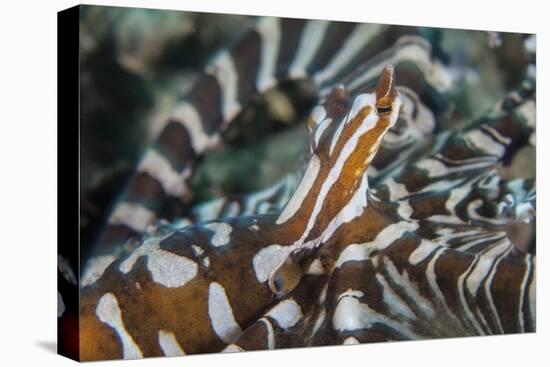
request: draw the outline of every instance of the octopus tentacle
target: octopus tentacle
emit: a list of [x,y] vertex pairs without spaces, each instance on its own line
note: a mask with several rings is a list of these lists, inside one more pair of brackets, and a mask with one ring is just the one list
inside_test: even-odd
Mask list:
[[[183,97],[157,143],[148,151],[126,196],[114,211],[111,223],[128,227],[136,234],[145,234],[134,246],[102,245],[81,279],[79,358],[87,360],[250,350],[535,331],[535,256],[515,244],[508,226],[535,219],[535,179],[503,177],[498,168],[521,148],[534,142],[535,85],[529,79],[479,119],[450,133],[437,131],[447,109],[453,81],[442,64],[431,56],[430,46],[420,38],[386,26],[372,27],[343,23],[264,18],[231,47],[217,54],[188,96]],[[190,217],[148,228],[159,217],[161,204],[174,198],[184,203],[195,158],[218,143],[221,134],[252,96],[273,87],[283,79],[311,78],[319,88],[320,104],[309,114],[309,159],[300,181],[284,180],[264,190],[235,197],[222,197],[190,211]],[[331,46],[336,41],[343,46],[335,52]],[[419,157],[412,164],[407,156]]]

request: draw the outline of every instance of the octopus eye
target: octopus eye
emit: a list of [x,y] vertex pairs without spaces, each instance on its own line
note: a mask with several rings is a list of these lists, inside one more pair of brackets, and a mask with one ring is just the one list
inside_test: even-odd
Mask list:
[[268,284],[272,292],[279,297],[281,297],[287,294],[295,288],[299,282],[301,278],[301,269],[299,265],[289,257],[281,264],[279,268],[274,271],[271,275],[269,279]]
[[392,110],[392,106],[390,105],[388,106],[376,106],[376,110],[378,114],[386,114],[391,112]]

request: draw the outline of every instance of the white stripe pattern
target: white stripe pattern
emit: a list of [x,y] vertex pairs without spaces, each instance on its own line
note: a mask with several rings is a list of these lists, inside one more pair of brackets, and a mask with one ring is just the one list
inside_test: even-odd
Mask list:
[[324,20],[312,20],[307,22],[303,30],[299,46],[298,46],[296,55],[289,69],[289,76],[292,78],[303,78],[307,76],[306,69],[313,60],[315,55],[320,47],[327,29],[330,23]]
[[262,92],[271,88],[276,85],[275,72],[277,60],[280,48],[279,45],[281,36],[280,19],[273,17],[265,17],[260,20],[256,28],[261,38],[261,60],[260,62],[256,85],[258,91]]
[[238,75],[236,71],[233,58],[228,51],[222,51],[213,61],[206,69],[208,73],[216,77],[219,84],[222,96],[222,112],[225,125],[237,115],[241,108],[238,98]]
[[185,181],[190,175],[190,170],[187,168],[180,173],[175,170],[169,160],[156,150],[152,148],[147,151],[138,168],[138,172],[143,172],[148,174],[159,182],[162,186],[164,191],[169,195],[176,197],[180,197],[188,191]]

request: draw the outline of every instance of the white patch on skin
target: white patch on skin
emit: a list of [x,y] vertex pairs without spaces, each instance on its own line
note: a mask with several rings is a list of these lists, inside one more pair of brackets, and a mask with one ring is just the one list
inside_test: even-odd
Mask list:
[[529,126],[534,128],[536,123],[536,107],[535,102],[531,100],[527,100],[521,105],[517,108],[518,112],[524,117],[528,125]]
[[242,332],[242,330],[236,321],[230,304],[223,286],[216,282],[212,282],[209,287],[208,310],[208,314],[213,328],[215,332],[222,341],[226,343],[232,343]]
[[172,115],[172,119],[184,126],[189,134],[192,146],[195,152],[200,153],[211,147],[215,146],[219,141],[219,136],[217,133],[210,136],[204,131],[202,120],[194,105],[186,101],[181,101],[174,109]]
[[346,295],[340,299],[333,316],[333,326],[336,331],[351,331],[361,329],[367,329],[377,323],[382,323],[398,331],[410,339],[418,339],[418,336],[412,331],[405,327],[405,325],[381,314],[373,310],[366,304],[360,302],[357,298],[352,295]]
[[274,76],[279,52],[279,45],[281,36],[280,19],[275,17],[263,17],[257,24],[256,29],[261,38],[261,58],[259,66],[258,75],[256,84],[258,91],[262,92],[274,86],[277,82]]
[[210,260],[208,256],[207,256],[201,261],[203,262],[203,266],[205,267],[209,267],[210,265]]
[[351,337],[348,337],[344,340],[343,345],[353,345],[360,344],[360,343],[355,337],[349,336]]
[[275,271],[296,247],[294,246],[282,246],[275,244],[264,248],[257,253],[253,258],[253,267],[257,280],[262,283],[268,280],[271,273]]
[[315,143],[315,147],[319,146],[319,142],[321,138],[324,131],[329,127],[333,120],[330,118],[324,120],[316,127],[315,132],[314,139]]
[[60,318],[63,314],[65,311],[65,305],[62,296],[58,290],[57,295],[57,317]]
[[408,199],[404,200],[403,200],[398,203],[398,211],[397,209],[398,214],[402,219],[409,220],[411,215],[413,214],[413,210],[410,204]]
[[435,223],[456,224],[463,224],[464,222],[459,218],[455,216],[451,215],[433,215],[429,217],[428,216],[427,220]]
[[159,345],[163,352],[165,356],[169,357],[173,357],[187,355],[183,349],[179,344],[174,334],[170,332],[163,330],[159,330],[158,337],[158,341]]
[[469,131],[465,133],[463,138],[468,145],[476,149],[497,157],[502,157],[505,152],[505,146],[498,142],[494,140],[491,136],[479,129],[475,129]]
[[215,199],[199,205],[193,210],[193,214],[197,217],[197,222],[202,222],[218,218],[225,202],[225,199],[219,198],[220,199]]
[[437,247],[434,243],[424,239],[422,239],[421,242],[409,256],[408,260],[411,265],[417,265],[428,257],[433,251],[437,249]]
[[114,224],[121,224],[126,226],[137,232],[144,232],[148,226],[153,222],[156,216],[153,212],[141,205],[136,203],[126,202],[121,202],[116,207],[114,211],[109,218],[109,223]]
[[301,181],[295,192],[277,219],[275,224],[282,224],[289,220],[301,207],[305,198],[310,191],[318,175],[321,166],[319,157],[314,154],[311,158]]
[[215,222],[209,223],[204,225],[204,227],[214,232],[214,235],[211,240],[211,244],[216,247],[224,246],[230,243],[230,234],[233,228],[228,223],[222,223]]
[[335,330],[341,331],[354,330],[359,329],[363,326],[359,317],[361,314],[361,305],[359,301],[355,296],[348,296],[342,297],[339,301],[333,316],[333,326]]
[[147,267],[151,274],[153,281],[170,288],[181,287],[191,280],[197,275],[198,269],[197,263],[187,258],[165,250],[160,249],[159,244],[163,238],[154,237],[145,240],[141,246],[136,249],[120,264],[119,269],[122,273],[126,274],[131,271],[137,260],[142,256],[147,256]]
[[267,349],[271,350],[276,348],[275,347],[275,339],[273,326],[269,320],[264,317],[262,317],[259,321],[263,322],[266,328],[267,336]]
[[459,178],[454,180],[440,179],[428,185],[423,188],[418,192],[415,194],[435,192],[449,189],[449,187],[454,187],[458,185],[462,185],[463,181],[464,180]]
[[447,163],[456,164],[460,165],[464,168],[468,167],[468,169],[472,168],[486,167],[492,165],[497,162],[497,158],[493,156],[482,156],[460,159],[453,159],[446,156],[440,153],[436,153],[435,156],[437,159]]
[[185,182],[190,175],[190,169],[186,168],[181,172],[177,172],[172,166],[169,160],[156,150],[150,147],[145,154],[138,167],[138,172],[145,172],[159,182],[162,186],[165,192],[170,195],[176,197],[180,197],[185,193],[189,191]]
[[[446,165],[439,160],[431,158],[427,158],[419,161],[416,165],[417,168],[422,169],[427,171],[429,177],[439,177],[451,174],[451,173],[467,171],[467,170],[478,169],[487,167],[489,160],[477,160],[473,163],[467,164],[465,163],[459,166],[451,167]],[[422,190],[426,192],[426,189]]]
[[223,353],[230,353],[243,352],[244,350],[239,346],[235,344],[229,344],[220,352]]
[[158,250],[156,253],[148,255],[147,266],[152,275],[153,280],[157,283],[169,288],[173,288],[182,287],[197,275],[198,268],[197,263],[185,257],[163,250]]
[[316,275],[320,275],[324,273],[324,268],[319,259],[315,259],[310,265],[307,270],[306,273],[307,274]]
[[328,287],[328,283],[325,283],[324,287],[323,288],[320,293],[319,300],[319,304],[323,304],[326,300],[327,293]]
[[340,254],[334,266],[337,268],[348,261],[363,261],[368,259],[373,250],[377,249],[381,250],[384,249],[403,236],[408,231],[413,231],[418,228],[418,224],[415,222],[397,222],[399,223],[394,223],[386,227],[381,231],[377,235],[373,241],[361,244],[352,244],[347,246]]
[[250,230],[255,231],[259,230],[259,226],[255,224],[253,225],[252,225],[248,227]]
[[88,262],[86,268],[83,275],[81,279],[81,288],[94,284],[103,275],[105,271],[117,258],[113,255],[103,255],[92,258]]
[[513,141],[509,138],[501,135],[499,131],[489,125],[483,125],[483,129],[487,132],[490,133],[493,138],[498,141],[502,144],[504,145],[508,145]]
[[170,227],[175,231],[178,231],[183,229],[193,224],[189,219],[185,218],[179,218],[170,223]]
[[296,325],[303,315],[300,305],[295,301],[291,297],[290,299],[286,299],[280,302],[269,311],[266,315],[275,320],[279,326],[284,329],[290,328]]
[[106,293],[100,298],[96,308],[96,315],[101,322],[105,323],[115,330],[122,344],[123,356],[124,359],[132,359],[143,358],[143,355],[139,347],[125,328],[122,318],[120,309],[116,297],[111,293]]
[[405,185],[401,183],[397,183],[393,178],[390,178],[384,182],[384,185],[386,185],[388,189],[389,193],[389,200],[392,201],[396,201],[401,199],[409,195],[410,195]]
[[326,315],[326,311],[323,307],[320,312],[316,320],[312,330],[312,335],[315,335],[316,333],[322,325],[325,319]]
[[241,108],[238,98],[238,75],[236,71],[233,58],[228,51],[223,51],[207,66],[206,71],[217,78],[222,96],[222,111],[224,122],[226,123],[234,118]]
[[314,107],[312,111],[311,112],[311,117],[314,122],[315,120],[316,125],[319,125],[325,118],[327,114],[325,109],[324,107],[319,105],[319,106]]
[[235,217],[239,215],[240,213],[240,204],[237,202],[229,202],[224,212],[223,216],[226,217]]
[[298,45],[296,55],[289,69],[289,76],[294,79],[307,77],[306,70],[309,64],[313,61],[314,57],[322,42],[327,29],[329,25],[329,22],[324,20],[309,20],[306,24],[302,33],[299,46]]
[[334,265],[335,268],[339,268],[345,263],[351,261],[363,261],[369,259],[371,253],[375,250],[375,246],[370,246],[366,243],[362,244],[351,244],[346,247],[340,254],[337,260]]
[[195,255],[198,256],[202,255],[204,253],[204,249],[203,249],[200,247],[196,245],[192,245],[191,247]]
[[518,310],[519,308],[518,322],[520,326],[520,331],[521,333],[525,332],[525,327],[523,307],[525,302],[525,297],[527,290],[527,281],[531,272],[532,264],[531,260],[531,256],[525,256],[525,271],[523,279],[521,283],[520,290],[519,305]]
[[342,298],[350,296],[351,297],[360,298],[364,296],[364,294],[363,292],[359,290],[347,289],[346,291],[342,293],[337,297],[337,301],[341,300]]
[[364,46],[384,30],[387,26],[375,24],[358,24],[350,35],[348,36],[343,45],[340,46],[335,56],[333,56],[329,64],[325,68],[318,72],[313,77],[317,84],[319,85],[337,75],[361,50]]
[[256,214],[264,214],[268,213],[271,208],[272,208],[272,204],[271,204],[267,202],[263,202],[258,205],[258,206]]

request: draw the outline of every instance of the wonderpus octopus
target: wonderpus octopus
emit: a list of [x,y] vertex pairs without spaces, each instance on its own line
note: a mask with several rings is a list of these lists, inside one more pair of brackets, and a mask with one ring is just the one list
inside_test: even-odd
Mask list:
[[[129,187],[110,215],[108,228],[84,268],[79,284],[80,302],[75,312],[65,308],[61,291],[60,325],[66,332],[77,317],[76,341],[61,342],[82,360],[146,357],[433,338],[528,332],[535,331],[535,256],[514,243],[513,226],[535,221],[535,178],[503,179],[499,167],[523,147],[535,144],[535,85],[533,69],[526,73],[523,83],[478,120],[461,122],[455,129],[437,128],[452,103],[449,93],[454,80],[447,67],[432,54],[430,45],[411,28],[292,19],[262,18],[249,31],[214,57],[192,89],[181,99],[157,141],[146,152]],[[309,114],[309,160],[303,171],[289,176],[259,192],[214,200],[194,208],[186,218],[162,218],[162,209],[169,201],[185,205],[188,183],[198,158],[220,142],[221,134],[253,96],[275,87],[281,80],[309,78],[318,86],[319,103]],[[76,278],[61,260],[59,267],[65,282],[77,288]]]

